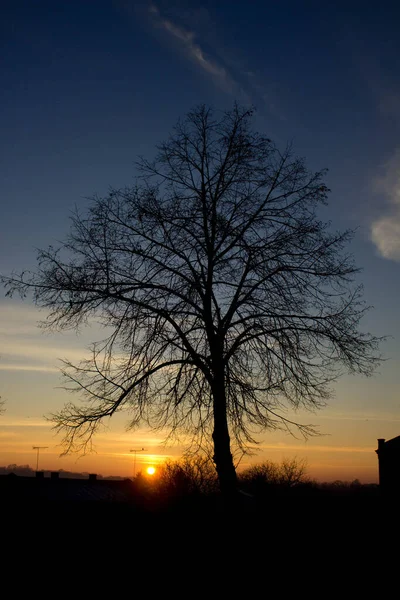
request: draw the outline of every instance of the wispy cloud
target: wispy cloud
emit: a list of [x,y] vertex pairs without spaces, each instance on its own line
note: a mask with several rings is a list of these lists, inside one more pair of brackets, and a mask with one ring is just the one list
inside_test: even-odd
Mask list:
[[43,313],[37,309],[32,307],[13,302],[14,303],[5,303],[0,304],[0,335],[27,336],[35,335],[39,332],[38,321],[42,318],[44,318]]
[[316,452],[339,453],[371,453],[371,447],[334,446],[314,445],[315,446],[304,443],[303,445],[294,445],[282,443],[276,444],[270,444],[257,446],[263,450],[276,450],[299,451]]
[[46,345],[38,333],[36,341],[24,338],[13,339],[8,336],[4,336],[6,343],[2,342],[2,351],[0,357],[0,371],[16,371],[47,372],[59,372],[62,365],[60,359],[66,357],[73,362],[78,363],[88,353],[83,349],[72,348],[66,344],[54,345]]
[[346,414],[340,414],[332,413],[330,414],[320,414],[318,418],[323,420],[344,421],[358,421],[363,422],[370,421],[387,422],[391,423],[396,422],[400,422],[400,418],[392,414],[393,413],[388,414],[384,413],[379,414],[368,414],[368,413],[360,415]]
[[234,37],[230,39],[224,34],[223,24],[217,22],[215,13],[198,3],[186,2],[171,2],[167,0],[142,0],[135,3],[129,3],[122,0],[114,0],[123,14],[137,23],[139,19],[148,26],[153,33],[157,32],[162,35],[163,41],[173,45],[182,58],[188,60],[213,83],[215,87],[233,97],[241,104],[255,106],[261,115],[266,113],[282,120],[286,120],[282,107],[282,97],[285,93],[268,76],[265,64],[261,70],[249,63],[251,57],[241,49],[239,53]]
[[2,358],[9,357],[18,357],[18,359],[22,359],[26,358],[33,359],[37,361],[46,361],[54,366],[60,358],[67,357],[73,361],[78,361],[85,357],[85,348],[73,348],[68,343],[57,345],[50,345],[43,343],[46,341],[51,341],[47,338],[42,338],[39,333],[37,341],[27,340],[8,340],[7,344],[4,348],[5,352],[1,354]]
[[104,336],[104,332],[94,326],[78,336],[73,332],[54,333],[50,335],[44,333],[38,326],[38,322],[45,319],[46,313],[30,306],[17,303],[0,304],[0,371],[15,371],[58,372],[61,366],[60,359],[66,358],[76,364],[83,358],[87,358],[91,355],[87,349],[91,342]]
[[[134,437],[134,442],[135,446],[156,445],[162,445],[163,443],[164,437],[155,435],[151,430],[146,429],[142,428],[139,435],[136,431]],[[97,439],[101,440],[105,440],[108,442],[115,443],[132,444],[132,431],[125,431],[117,434],[111,437],[110,435],[98,434]]]
[[0,363],[0,371],[19,371],[42,372],[44,373],[49,372],[53,372],[58,373],[61,371],[55,367],[44,365],[15,364]]
[[375,219],[371,225],[371,238],[382,257],[400,262],[400,149],[397,149],[390,161],[385,164],[383,170],[383,174],[376,181],[376,187],[385,200],[385,207],[382,215]]
[[170,19],[164,17],[159,9],[154,3],[149,4],[149,12],[154,26],[162,30],[178,43],[185,56],[211,77],[216,85],[225,92],[232,93],[238,92],[238,85],[231,74],[223,64],[215,57],[213,57],[206,53],[197,39],[196,33],[174,22]]
[[[147,464],[151,463],[158,464],[162,463],[168,459],[172,459],[176,458],[176,455],[170,454],[142,454],[137,454],[136,460],[139,465],[144,463]],[[107,455],[113,457],[115,456],[120,457],[125,457],[131,461],[133,455],[129,453],[113,452],[101,452],[101,455]]]
[[10,431],[0,431],[0,442],[5,439],[7,440],[10,439],[14,439],[19,437],[19,436],[16,432]]
[[34,418],[30,419],[29,417],[25,418],[15,418],[4,416],[6,417],[2,417],[0,425],[2,427],[20,428],[33,427],[43,427],[50,428],[51,426],[47,420],[43,419]]

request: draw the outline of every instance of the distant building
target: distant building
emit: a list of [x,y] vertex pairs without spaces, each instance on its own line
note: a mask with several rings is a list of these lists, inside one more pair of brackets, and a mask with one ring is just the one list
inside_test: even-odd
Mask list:
[[378,439],[378,448],[376,452],[378,456],[379,466],[379,484],[383,492],[392,494],[395,493],[400,493],[400,435],[386,442],[385,439]]

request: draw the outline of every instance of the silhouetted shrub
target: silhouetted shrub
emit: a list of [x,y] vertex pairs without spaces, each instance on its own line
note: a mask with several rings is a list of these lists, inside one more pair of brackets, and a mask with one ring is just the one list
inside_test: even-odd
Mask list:
[[265,493],[274,489],[293,489],[306,484],[310,487],[311,483],[306,474],[306,461],[300,459],[294,458],[292,459],[285,459],[279,464],[268,461],[245,469],[239,476],[239,481],[242,488],[246,491],[257,496]]
[[158,492],[170,496],[177,497],[197,494],[210,494],[218,491],[218,483],[214,465],[209,458],[198,456],[196,457],[187,457],[177,461],[167,461],[162,465],[156,485]]
[[219,487],[215,468],[211,460],[203,456],[196,456],[192,457],[186,457],[176,461],[169,460],[158,466],[155,477],[149,477],[142,473],[138,474],[134,481],[135,490],[140,503],[149,507],[158,508],[172,506],[177,503],[188,502],[190,506],[195,500],[205,499],[218,491]]

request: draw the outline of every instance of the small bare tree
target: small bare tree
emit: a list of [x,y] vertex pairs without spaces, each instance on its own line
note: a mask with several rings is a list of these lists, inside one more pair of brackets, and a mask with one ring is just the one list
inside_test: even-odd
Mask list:
[[280,466],[280,483],[288,487],[294,487],[302,483],[306,483],[308,481],[306,473],[307,473],[307,461],[304,459],[293,458],[291,459],[284,458]]
[[254,492],[265,492],[268,486],[278,486],[286,488],[293,488],[309,482],[307,475],[307,462],[303,459],[299,459],[295,457],[290,459],[284,458],[280,464],[269,461],[254,465],[249,467],[240,473],[240,479],[243,485]]
[[183,494],[211,494],[217,490],[218,482],[212,461],[203,456],[193,456],[191,457],[185,457],[176,461],[167,461],[162,465],[160,465],[160,472],[158,476],[158,482],[156,482],[156,486],[160,492],[164,492],[169,496],[173,496]]
[[38,252],[38,270],[4,279],[10,294],[17,290],[23,295],[33,289],[35,303],[50,310],[46,325],[57,330],[79,327],[95,316],[113,332],[104,342],[93,344],[91,359],[76,365],[67,362],[63,371],[71,389],[81,392],[85,404],[69,404],[52,418],[64,434],[68,450],[85,445],[103,420],[124,408],[129,410],[132,428],[144,421],[152,426],[190,433],[198,439],[213,439],[213,456],[222,490],[228,493],[236,488],[236,474],[232,458],[231,439],[245,449],[259,431],[268,428],[296,428],[306,436],[314,431],[309,427],[289,420],[284,408],[314,408],[323,405],[330,393],[330,385],[342,371],[370,375],[376,361],[377,339],[359,331],[359,322],[365,310],[360,288],[353,285],[356,268],[344,249],[352,232],[336,233],[317,218],[317,208],[326,201],[328,190],[323,181],[324,172],[309,173],[303,160],[294,157],[290,147],[281,153],[270,139],[250,130],[251,111],[237,107],[221,115],[201,105],[176,126],[170,138],[159,146],[155,161],[140,160],[138,184],[133,188],[112,191],[106,198],[95,197],[87,215],[75,214],[70,235],[61,247]]

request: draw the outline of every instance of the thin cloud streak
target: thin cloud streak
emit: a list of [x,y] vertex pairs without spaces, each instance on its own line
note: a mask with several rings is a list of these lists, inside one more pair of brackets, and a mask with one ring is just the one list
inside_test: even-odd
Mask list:
[[50,373],[60,373],[60,370],[55,367],[36,365],[12,364],[0,363],[0,371],[22,371]]
[[260,114],[266,113],[282,120],[287,120],[282,111],[282,104],[278,96],[278,90],[276,82],[266,81],[264,73],[249,66],[241,54],[233,40],[233,47],[229,48],[229,41],[223,40],[223,30],[217,26],[206,6],[192,6],[186,4],[184,8],[157,0],[158,6],[151,0],[144,0],[138,3],[136,9],[126,3],[120,3],[120,8],[122,12],[132,18],[132,14],[144,20],[155,31],[161,32],[165,38],[175,45],[176,49],[182,57],[196,65],[200,71],[210,78],[217,88],[230,95],[245,106],[256,106]]
[[7,340],[6,351],[1,354],[2,359],[6,359],[6,357],[11,357],[21,359],[32,359],[36,362],[50,362],[54,365],[58,363],[61,367],[60,359],[66,357],[72,361],[79,361],[86,357],[91,356],[86,349],[72,348],[68,346],[49,346],[45,344],[40,340],[34,342],[31,340],[17,340],[15,341]]
[[307,450],[307,452],[318,452],[341,453],[371,453],[372,451],[371,447],[326,446],[318,445],[320,446],[302,445],[274,444],[257,446],[263,450],[283,450],[292,451]]
[[51,426],[47,420],[43,419],[28,419],[30,418],[24,419],[11,419],[3,416],[0,422],[0,427],[11,427],[15,428],[36,427],[46,427],[50,428]]
[[337,414],[339,415],[332,414],[328,415],[324,414],[319,415],[319,420],[323,419],[327,420],[340,421],[363,421],[361,422],[370,421],[389,422],[391,423],[396,422],[400,422],[400,418],[398,418],[392,415],[372,415],[368,414],[364,415],[349,415]]
[[238,85],[232,76],[223,65],[219,64],[217,60],[206,55],[200,44],[196,41],[196,34],[192,31],[186,29],[167,19],[162,16],[160,11],[155,4],[150,4],[149,10],[154,26],[159,28],[164,31],[180,44],[182,52],[187,57],[205,72],[210,75],[217,86],[224,91],[230,93],[234,93],[238,91]]
[[13,303],[0,304],[0,335],[9,336],[28,336],[37,335],[39,330],[38,323],[44,314],[37,309],[35,309],[15,303]]
[[[177,457],[171,454],[144,454],[140,453],[142,454],[137,454],[136,461],[139,465],[143,463],[147,464],[150,462],[159,464],[169,459],[176,459]],[[124,457],[133,461],[133,454],[116,452],[102,452],[98,454],[106,456],[113,456]]]
[[38,325],[39,320],[45,318],[48,313],[19,304],[6,303],[0,306],[0,343],[1,347],[0,366],[0,371],[24,371],[58,373],[61,366],[60,358],[66,357],[72,361],[79,362],[87,352],[84,348],[80,350],[76,347],[77,335],[59,335],[54,346],[54,337],[50,339],[44,335]]
[[142,431],[138,436],[138,431],[134,432],[130,432],[124,433],[120,435],[111,437],[109,435],[99,434],[96,436],[96,440],[103,443],[112,444],[116,445],[121,444],[127,445],[129,444],[134,447],[141,447],[145,446],[158,447],[162,447],[163,445],[164,438],[156,437],[150,433],[151,434],[147,435]]

